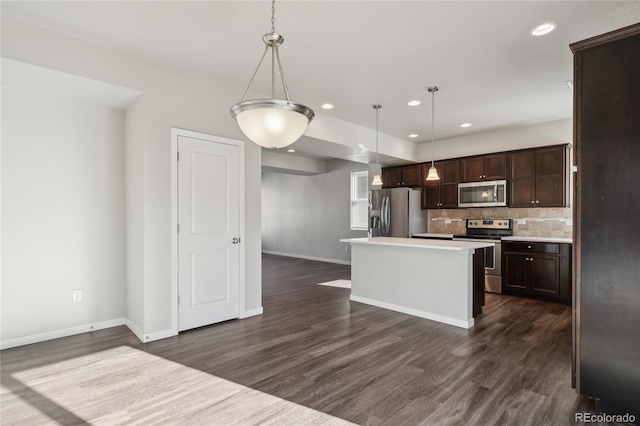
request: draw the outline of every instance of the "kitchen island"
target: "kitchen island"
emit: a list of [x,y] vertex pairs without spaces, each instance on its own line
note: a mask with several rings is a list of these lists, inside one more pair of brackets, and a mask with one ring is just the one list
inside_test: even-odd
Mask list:
[[352,248],[351,267],[351,300],[424,318],[468,329],[474,326],[474,317],[481,314],[484,301],[484,247],[491,247],[494,243],[381,237],[341,239],[341,242],[350,243]]

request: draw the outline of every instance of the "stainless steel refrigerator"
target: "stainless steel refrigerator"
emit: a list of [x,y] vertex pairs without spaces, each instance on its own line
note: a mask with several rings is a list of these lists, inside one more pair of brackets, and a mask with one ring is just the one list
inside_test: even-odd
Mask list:
[[369,195],[369,215],[368,236],[373,237],[385,236],[392,237],[410,238],[413,234],[428,232],[428,219],[427,210],[421,210],[421,191],[410,188],[394,188],[388,189],[370,190]]

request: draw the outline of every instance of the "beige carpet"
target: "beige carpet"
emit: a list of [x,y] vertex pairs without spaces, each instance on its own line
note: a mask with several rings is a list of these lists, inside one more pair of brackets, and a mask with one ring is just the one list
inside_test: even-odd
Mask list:
[[[58,424],[47,413],[64,413],[74,424],[87,423],[94,425],[285,425],[348,425],[346,421],[244,386],[126,346],[13,374],[7,381],[21,396],[15,394],[3,386],[0,394],[1,400],[0,423],[5,426],[19,424],[30,425]],[[20,389],[23,384],[28,389]]]
[[340,279],[340,280],[329,281],[329,282],[318,283],[318,285],[330,286],[334,287],[347,288],[351,289],[351,281],[349,280]]

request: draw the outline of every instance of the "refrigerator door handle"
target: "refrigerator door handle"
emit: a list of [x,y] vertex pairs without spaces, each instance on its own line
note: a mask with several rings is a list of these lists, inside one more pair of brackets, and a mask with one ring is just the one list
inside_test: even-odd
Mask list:
[[390,228],[390,201],[388,196],[384,196],[382,201],[381,212],[381,230],[383,236],[387,236],[389,232]]

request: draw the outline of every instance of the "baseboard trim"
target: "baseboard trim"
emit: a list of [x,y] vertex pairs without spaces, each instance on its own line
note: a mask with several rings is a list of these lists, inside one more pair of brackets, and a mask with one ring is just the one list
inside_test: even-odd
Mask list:
[[156,332],[144,334],[133,322],[127,319],[125,324],[139,340],[143,343],[147,343],[153,341],[175,336],[178,334],[178,331],[174,329],[169,329],[163,330]]
[[178,335],[178,330],[176,329],[165,329],[167,330],[163,330],[151,333],[148,333],[144,335],[144,343],[167,338],[172,337]]
[[346,265],[351,265],[351,261],[340,260],[336,259],[332,259],[320,257],[289,253],[272,251],[270,250],[263,250],[262,253],[281,256],[298,258],[310,260]]
[[401,306],[363,297],[354,295],[350,295],[350,300],[390,310],[418,317],[443,323],[461,328],[468,329],[474,326],[474,318],[466,321],[437,314],[427,312],[411,308]]
[[55,339],[104,329],[128,324],[126,318],[118,318],[116,319],[93,323],[42,333],[10,339],[0,341],[0,348],[2,350],[11,348]]
[[240,314],[239,319],[243,319],[255,316],[262,315],[263,313],[263,306],[259,308],[248,310],[246,310]]
[[127,318],[125,324],[134,335],[142,342],[144,342],[144,334],[137,326],[137,325],[128,319]]

